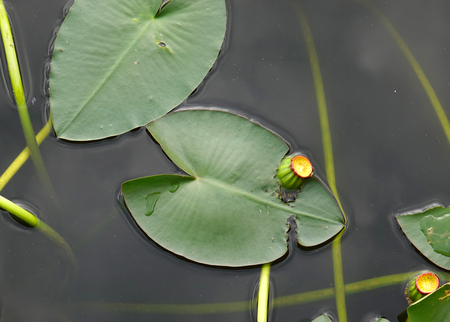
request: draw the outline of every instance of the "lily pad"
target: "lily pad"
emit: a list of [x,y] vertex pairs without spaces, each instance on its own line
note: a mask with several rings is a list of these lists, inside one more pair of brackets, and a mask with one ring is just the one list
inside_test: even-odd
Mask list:
[[432,293],[423,298],[409,306],[407,310],[408,316],[411,322],[448,321],[450,320],[450,283],[447,283]]
[[311,322],[332,322],[332,321],[329,317],[325,315],[322,315],[318,317]]
[[54,127],[58,137],[70,140],[94,140],[117,135],[146,124],[165,114],[183,101],[198,86],[212,66],[217,57],[223,41],[226,27],[226,9],[224,0],[193,0],[171,1],[151,0],[76,0],[71,8],[60,29],[55,43],[50,78],[50,101]]
[[294,216],[298,226],[298,242],[305,246],[313,246],[324,242],[338,233],[344,226],[343,216],[335,200],[319,181],[313,178],[307,179],[296,201],[289,205],[282,203],[278,196],[278,184],[274,178],[277,167],[288,150],[287,146],[278,136],[245,118],[226,112],[207,110],[189,110],[172,113],[148,125],[148,129],[167,155],[186,175],[160,175],[123,182],[122,189],[125,201],[136,222],[147,235],[163,247],[177,254],[197,262],[213,265],[228,266],[244,266],[272,262],[287,252],[287,217]]
[[431,261],[437,265],[450,271],[450,208],[436,207],[421,213],[397,216],[397,220],[401,228],[407,237],[418,250]]
[[420,228],[427,238],[428,243],[431,245],[434,251],[445,256],[450,257],[450,214],[447,214],[439,218],[436,218],[431,215],[426,216],[422,218]]

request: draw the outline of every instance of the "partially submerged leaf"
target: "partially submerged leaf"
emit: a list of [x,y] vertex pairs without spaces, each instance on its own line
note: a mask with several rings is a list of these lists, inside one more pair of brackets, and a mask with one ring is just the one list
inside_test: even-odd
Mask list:
[[[54,126],[58,137],[70,140],[94,140],[120,134],[147,123],[165,114],[183,101],[200,83],[214,63],[221,47],[224,37],[226,25],[226,9],[224,1],[196,0],[169,1],[153,0],[76,0],[60,28],[55,44],[50,79],[50,101]],[[161,5],[161,11],[155,16]]]
[[318,317],[311,322],[332,322],[332,321],[329,317],[325,315],[322,315]]
[[423,212],[414,214],[396,216],[399,224],[405,234],[414,246],[425,256],[431,261],[437,265],[450,271],[450,208],[436,207]]
[[278,199],[278,185],[274,178],[277,167],[288,149],[285,143],[273,133],[246,119],[230,113],[206,110],[191,110],[172,113],[150,124],[148,129],[172,161],[189,175],[161,175],[127,181],[122,186],[125,201],[134,218],[143,231],[157,243],[175,253],[195,261],[211,265],[234,266],[252,265],[270,262],[282,256],[287,250],[287,217],[294,216],[298,226],[299,243],[305,246],[313,246],[324,242],[339,232],[343,227],[343,217],[335,200],[318,180],[311,178],[307,179],[296,201],[287,206]]
[[423,298],[409,306],[407,310],[408,316],[411,322],[450,321],[450,283],[447,283],[432,293]]

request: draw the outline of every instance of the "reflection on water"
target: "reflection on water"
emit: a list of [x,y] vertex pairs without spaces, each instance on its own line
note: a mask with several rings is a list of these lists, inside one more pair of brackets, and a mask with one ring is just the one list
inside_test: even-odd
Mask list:
[[[63,212],[62,216],[53,214],[51,200],[42,190],[31,162],[25,164],[1,192],[6,198],[23,200],[40,210],[43,218],[73,247],[79,270],[63,287],[69,265],[63,252],[38,231],[20,228],[6,216],[0,217],[0,255],[3,261],[0,270],[2,320],[8,321],[142,321],[251,321],[253,287],[259,277],[260,268],[230,269],[210,267],[189,262],[160,248],[141,232],[125,208],[115,197],[122,182],[143,176],[179,172],[145,131],[139,130],[112,139],[84,144],[63,142],[52,136],[46,139],[40,148]],[[348,284],[371,278],[423,269],[439,270],[416,252],[398,228],[393,215],[406,210],[421,209],[431,203],[449,206],[450,146],[424,89],[396,42],[376,15],[356,1],[301,1],[313,35],[320,65],[327,105],[333,146],[337,189],[350,224],[342,238],[344,281]],[[326,180],[318,112],[310,65],[298,18],[292,10],[293,1],[227,1],[230,26],[225,47],[210,75],[184,106],[202,105],[224,107],[252,118],[288,138],[293,151],[309,151],[317,177]],[[450,106],[449,2],[442,0],[432,2],[388,1],[371,1],[392,23],[422,68],[447,114]],[[68,0],[29,1],[15,0],[10,12],[24,77],[30,83],[26,89],[31,117],[36,131],[43,127],[47,87],[44,77],[48,48]],[[289,255],[274,264],[271,270],[274,298],[306,292],[333,289],[333,274],[330,244],[311,249],[298,248],[291,234]],[[360,321],[369,316],[382,315],[392,321],[406,308],[403,285],[397,285],[346,295],[348,321]],[[4,171],[25,146],[18,116],[5,86],[0,86],[0,172]],[[336,316],[335,303],[332,294],[324,300],[273,308],[273,321],[309,321],[323,312]],[[212,303],[218,307],[197,307],[195,312],[183,311],[183,304],[202,305]],[[179,306],[166,309],[158,304]],[[174,182],[170,191],[178,189]]]

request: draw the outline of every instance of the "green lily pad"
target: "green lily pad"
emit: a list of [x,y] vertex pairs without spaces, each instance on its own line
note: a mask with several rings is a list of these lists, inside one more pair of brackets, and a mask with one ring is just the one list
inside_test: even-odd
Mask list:
[[450,283],[446,283],[434,292],[430,294],[409,306],[407,310],[408,316],[411,322],[448,321],[450,320]]
[[299,237],[298,242],[305,246],[313,246],[324,242],[338,233],[344,226],[342,214],[334,199],[318,180],[313,178],[307,179],[296,201],[289,205],[282,203],[278,196],[278,184],[274,178],[277,167],[288,150],[287,146],[278,136],[245,118],[226,112],[207,110],[188,110],[169,114],[149,124],[148,129],[172,161],[188,175],[160,175],[123,182],[122,189],[126,204],[137,223],[148,236],[163,247],[177,254],[200,263],[225,266],[244,266],[272,262],[287,252],[287,217],[294,216],[298,226]]
[[423,217],[420,223],[420,228],[427,238],[428,243],[431,245],[435,252],[444,255],[448,257],[450,256],[450,214],[447,214],[439,218],[436,218],[432,215],[430,215]]
[[325,315],[322,315],[318,317],[311,322],[332,322],[332,321],[329,317]]
[[226,9],[224,0],[197,0],[165,1],[160,12],[155,16],[162,3],[161,0],[76,0],[64,21],[57,36],[53,55],[50,79],[50,101],[54,127],[58,137],[70,140],[94,140],[117,135],[146,124],[165,114],[183,101],[198,86],[212,66],[217,57],[223,41],[226,27]]
[[450,270],[450,215],[450,208],[436,207],[423,212],[414,214],[397,216],[397,220],[401,228],[407,237],[418,250],[431,261],[437,265],[448,270]]

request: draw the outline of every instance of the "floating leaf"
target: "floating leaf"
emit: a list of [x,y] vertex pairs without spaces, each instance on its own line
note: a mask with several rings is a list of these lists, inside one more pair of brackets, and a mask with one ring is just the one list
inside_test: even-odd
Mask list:
[[408,316],[411,322],[448,321],[450,320],[450,283],[447,283],[432,293],[423,298],[409,306],[407,310]]
[[450,214],[447,214],[439,218],[436,218],[431,215],[423,217],[420,224],[421,231],[424,233],[427,238],[428,243],[431,245],[435,252],[446,256],[450,256]]
[[127,181],[122,186],[125,201],[134,218],[143,231],[157,243],[175,253],[195,261],[212,265],[235,266],[255,265],[272,261],[282,256],[287,250],[286,242],[288,226],[286,221],[289,216],[294,216],[298,226],[300,245],[313,246],[324,242],[339,232],[343,227],[343,217],[335,200],[318,180],[311,178],[307,179],[296,201],[287,206],[278,199],[278,185],[274,178],[277,167],[288,150],[286,144],[276,135],[256,124],[236,115],[224,112],[207,110],[190,110],[172,113],[150,124],[148,129],[174,163],[189,175],[160,175]]
[[322,315],[318,317],[311,322],[332,322],[332,321],[329,317],[325,315]]
[[[226,27],[226,8],[223,0],[188,0],[176,1],[146,0],[76,0],[60,28],[55,44],[50,79],[51,94],[50,99],[54,126],[58,137],[70,140],[94,140],[120,134],[148,123],[165,114],[184,100],[200,83],[214,63],[222,44]],[[155,16],[161,5],[161,11]]]
[[431,261],[441,267],[450,270],[450,247],[449,243],[450,231],[450,208],[436,207],[423,212],[414,214],[396,216],[399,224],[405,234],[414,246],[425,256]]

